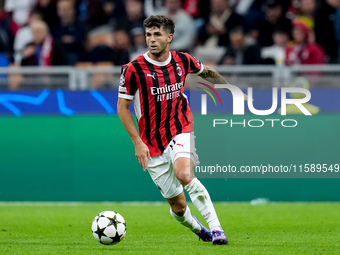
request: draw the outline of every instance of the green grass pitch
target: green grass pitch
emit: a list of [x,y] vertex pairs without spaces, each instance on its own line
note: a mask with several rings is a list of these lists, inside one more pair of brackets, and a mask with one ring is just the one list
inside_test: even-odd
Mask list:
[[[207,255],[212,254],[340,254],[340,203],[271,203],[263,205],[251,205],[247,203],[215,203],[216,210],[229,238],[230,244],[226,246],[214,246],[210,243],[198,242],[198,237],[175,221],[169,213],[169,206],[164,203],[129,204],[125,203],[0,203],[0,254],[73,254],[203,254]],[[99,243],[93,238],[91,231],[91,224],[94,217],[100,212],[105,210],[114,210],[123,215],[127,224],[127,233],[124,239],[116,245],[106,246]],[[197,210],[190,204],[192,213],[202,219]]]

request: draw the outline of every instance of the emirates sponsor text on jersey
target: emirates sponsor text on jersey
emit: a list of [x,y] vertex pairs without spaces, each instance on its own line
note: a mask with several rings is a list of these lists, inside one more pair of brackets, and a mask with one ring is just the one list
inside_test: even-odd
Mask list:
[[181,80],[181,82],[177,82],[168,86],[166,83],[164,87],[151,87],[150,89],[151,91],[151,95],[153,95],[157,96],[156,100],[159,101],[170,100],[174,98],[176,98],[180,96],[180,92],[181,88],[185,85],[184,84]]

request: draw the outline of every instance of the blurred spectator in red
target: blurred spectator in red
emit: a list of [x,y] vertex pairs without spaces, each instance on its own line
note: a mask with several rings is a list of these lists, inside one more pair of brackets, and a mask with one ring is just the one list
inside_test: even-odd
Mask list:
[[229,7],[229,0],[211,0],[211,12],[207,23],[201,30],[199,36],[199,41],[209,47],[221,46],[225,46],[229,44],[229,36],[230,30],[237,26],[241,26],[245,29],[245,22],[243,17],[233,11]]
[[210,11],[210,0],[183,0],[183,10],[188,14],[194,19],[194,24],[196,32],[197,33],[198,33],[209,19]]
[[32,32],[33,37],[33,41],[26,46],[23,52],[23,57],[21,65],[26,66],[43,66],[64,65],[68,65],[67,57],[61,45],[54,41],[52,37],[49,33],[47,24],[43,21],[36,20],[30,24]]
[[258,33],[258,42],[260,46],[270,46],[274,43],[272,37],[274,29],[279,26],[289,31],[291,30],[291,21],[285,17],[285,13],[283,12],[283,8],[282,4],[280,0],[267,0],[264,4],[264,8],[265,14],[264,18],[259,20],[257,25]]
[[174,22],[176,28],[173,39],[170,46],[171,50],[188,52],[192,48],[194,44],[195,36],[195,30],[193,18],[184,12],[182,6],[182,0],[165,0],[165,6],[167,9],[167,16],[171,18]]
[[274,29],[273,35],[273,39],[274,43],[272,46],[264,47],[261,49],[261,53],[262,63],[265,64],[276,64],[280,65],[285,63],[285,52],[288,41],[289,43],[290,36],[290,32],[280,27],[278,27]]
[[200,0],[182,0],[183,9],[186,13],[192,17],[196,17],[198,16],[200,12],[199,7]]
[[312,32],[303,22],[299,21],[295,21],[293,24],[292,34],[293,40],[293,45],[286,48],[286,57],[285,61],[286,65],[314,64],[325,64],[325,53],[319,45],[315,43],[310,41],[310,37]]
[[43,18],[41,13],[37,11],[33,11],[30,16],[28,25],[25,26],[19,29],[15,36],[14,41],[14,63],[18,65],[20,65],[22,59],[23,51],[27,44],[28,44],[33,41],[33,37],[30,25],[33,22],[37,20],[42,20]]
[[148,49],[146,44],[145,33],[144,29],[143,24],[139,24],[132,28],[131,32],[132,40],[132,46],[130,50],[130,61],[134,59],[140,55],[143,55],[146,51],[147,53]]
[[58,22],[58,19],[56,5],[56,1],[52,0],[38,0],[38,3],[36,7],[35,8],[35,12],[39,11],[42,15],[43,20],[47,23],[50,29]]
[[144,14],[143,3],[141,0],[126,0],[125,2],[126,16],[119,18],[115,27],[115,30],[125,30],[130,36],[131,34],[131,29],[135,26],[141,23],[143,23],[144,19],[146,18]]
[[74,64],[80,60],[84,51],[84,44],[86,36],[84,26],[82,22],[76,20],[76,14],[73,2],[70,0],[59,0],[57,4],[57,13],[60,20],[52,29],[52,34],[55,40],[63,46],[67,53],[70,64]]
[[337,63],[338,59],[338,50],[335,36],[334,23],[336,11],[340,6],[340,0],[326,0],[324,1],[320,1],[318,5],[314,14],[315,25],[314,29],[315,33],[315,39],[318,44],[322,47],[327,57],[327,63]]
[[28,20],[30,13],[36,4],[38,0],[6,0],[5,3],[5,11],[8,12],[12,13],[12,17],[14,21],[18,26],[22,26],[26,24]]
[[210,0],[183,0],[183,8],[185,12],[195,19],[200,18],[206,19],[209,17],[210,11]]
[[290,20],[294,20],[300,13],[301,0],[290,0],[290,5],[289,5],[287,10],[286,13],[286,17],[290,19]]
[[0,46],[2,53],[3,53],[10,59],[12,58],[13,52],[13,46],[14,38],[16,33],[19,28],[8,13],[5,12],[4,7],[5,2],[4,0],[0,0]]
[[246,42],[246,38],[244,30],[242,27],[234,27],[230,32],[230,46],[226,47],[226,52],[218,63],[220,65],[252,65],[261,64],[261,55],[259,46],[256,44],[252,44],[248,45]]
[[103,6],[103,2],[100,0],[72,0],[72,1],[76,2],[77,12],[79,21],[84,22],[86,25],[86,31],[89,31],[99,26],[103,25],[107,23],[109,19],[104,10]]

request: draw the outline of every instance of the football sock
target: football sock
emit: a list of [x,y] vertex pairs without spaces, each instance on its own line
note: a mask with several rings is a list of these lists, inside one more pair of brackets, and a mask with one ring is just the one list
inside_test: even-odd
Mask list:
[[170,212],[171,214],[179,223],[193,231],[193,232],[198,233],[201,229],[200,225],[194,219],[191,214],[189,207],[187,205],[185,212],[183,216],[179,216],[174,213],[170,206]]
[[219,221],[215,210],[213,204],[211,200],[208,192],[201,182],[196,178],[194,178],[189,184],[184,187],[189,194],[190,197],[192,202],[200,212],[208,224],[211,231],[212,230],[222,230],[221,226]]

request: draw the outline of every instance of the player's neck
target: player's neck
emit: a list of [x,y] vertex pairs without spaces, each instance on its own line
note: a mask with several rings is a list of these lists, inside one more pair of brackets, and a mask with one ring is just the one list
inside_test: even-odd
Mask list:
[[151,59],[156,61],[159,62],[165,62],[169,57],[170,52],[168,51],[167,51],[163,54],[159,56],[158,56],[151,54],[148,50],[147,54]]

